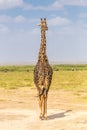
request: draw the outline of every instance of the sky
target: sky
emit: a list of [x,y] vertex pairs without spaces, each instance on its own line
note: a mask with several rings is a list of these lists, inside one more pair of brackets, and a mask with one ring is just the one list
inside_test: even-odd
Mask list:
[[48,30],[46,33],[47,39],[47,55],[50,63],[60,63],[58,64],[65,63],[87,63],[87,0],[0,0],[0,65],[5,64],[23,64],[36,63],[38,58],[38,54],[40,46],[41,35],[40,32],[40,28],[38,25],[40,22],[40,18],[47,18]]

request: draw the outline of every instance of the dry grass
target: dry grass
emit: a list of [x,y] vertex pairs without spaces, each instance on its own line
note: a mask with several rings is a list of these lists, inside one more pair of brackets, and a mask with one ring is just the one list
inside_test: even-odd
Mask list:
[[32,87],[30,88],[34,87],[33,80],[33,73],[31,72],[16,72],[18,71],[11,72],[7,71],[9,72],[0,72],[0,87],[9,88],[7,89],[11,88],[9,89],[15,89],[19,87]]
[[53,80],[52,84],[52,88],[56,88],[61,89],[75,91],[73,90],[81,92],[85,91],[83,92],[87,91],[87,71],[54,71]]

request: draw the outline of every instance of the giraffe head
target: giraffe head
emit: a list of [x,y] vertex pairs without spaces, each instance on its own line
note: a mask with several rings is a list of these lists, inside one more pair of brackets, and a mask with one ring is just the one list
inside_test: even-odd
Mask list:
[[48,29],[47,23],[46,22],[46,18],[42,19],[41,17],[41,23],[38,25],[40,26],[42,31],[47,31]]

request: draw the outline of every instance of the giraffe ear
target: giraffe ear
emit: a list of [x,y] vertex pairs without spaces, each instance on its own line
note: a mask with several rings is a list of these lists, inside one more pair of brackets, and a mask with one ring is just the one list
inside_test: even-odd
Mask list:
[[37,24],[37,26],[41,26],[41,24]]
[[[40,24],[37,24],[37,26],[41,26],[41,22]],[[42,23],[42,19],[41,17],[41,21]]]

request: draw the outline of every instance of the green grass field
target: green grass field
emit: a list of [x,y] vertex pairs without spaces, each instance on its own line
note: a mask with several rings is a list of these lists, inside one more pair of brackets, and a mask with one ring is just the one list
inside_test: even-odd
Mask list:
[[[55,65],[51,66],[53,67],[53,72],[54,70],[52,83],[51,85],[51,89],[61,89],[70,91],[87,92],[87,65]],[[13,89],[17,89],[19,87],[26,87],[35,88],[35,86],[33,82],[33,72],[34,66],[0,66],[0,87],[2,88]]]

